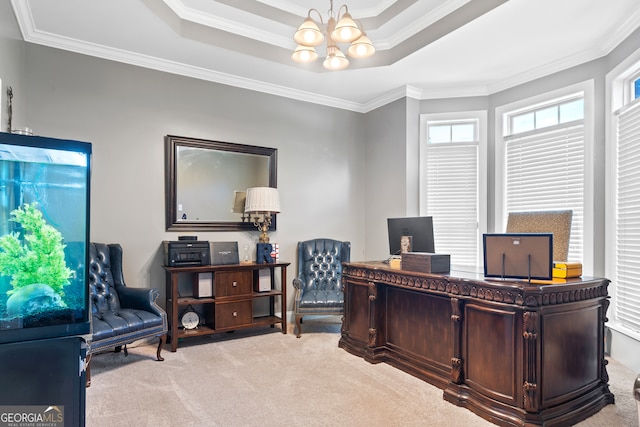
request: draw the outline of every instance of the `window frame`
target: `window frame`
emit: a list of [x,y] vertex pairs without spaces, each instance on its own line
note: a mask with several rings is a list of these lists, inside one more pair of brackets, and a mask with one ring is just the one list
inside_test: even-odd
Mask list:
[[[589,80],[523,99],[496,107],[495,114],[495,209],[494,223],[496,232],[503,232],[506,228],[506,190],[505,186],[506,172],[506,147],[505,140],[511,136],[508,120],[509,115],[523,111],[532,110],[542,106],[565,102],[581,92],[584,99],[584,142],[585,146],[584,161],[585,172],[584,181],[584,196],[583,207],[584,211],[583,238],[583,272],[584,276],[593,275],[594,261],[595,220],[594,216],[595,204],[595,183],[594,174],[586,172],[594,170],[595,155],[594,150],[594,127],[595,113],[594,108],[595,84],[594,80]],[[541,132],[551,128],[540,128]],[[567,127],[571,122],[561,124]]]
[[[429,122],[456,123],[477,122],[478,166],[478,205],[477,250],[478,258],[474,267],[482,268],[482,235],[487,232],[488,206],[488,186],[487,182],[488,170],[488,114],[487,110],[474,110],[468,111],[433,113],[425,113],[420,115],[419,158],[419,215],[426,215],[427,209],[426,201],[423,194],[427,173],[424,161],[428,140],[428,134],[427,127]],[[442,145],[457,144],[469,144],[469,142],[436,143]]]
[[604,253],[605,263],[605,276],[611,280],[609,288],[611,299],[611,306],[607,312],[608,321],[607,326],[614,330],[634,339],[640,342],[640,333],[633,330],[622,324],[617,318],[617,289],[616,285],[617,273],[617,260],[616,256],[617,244],[616,240],[617,236],[617,150],[618,146],[617,129],[617,120],[616,115],[620,109],[629,107],[640,102],[640,98],[633,99],[633,84],[640,76],[640,48],[624,60],[608,73],[605,78],[605,100],[606,104],[605,125],[606,140],[605,189],[605,249]]

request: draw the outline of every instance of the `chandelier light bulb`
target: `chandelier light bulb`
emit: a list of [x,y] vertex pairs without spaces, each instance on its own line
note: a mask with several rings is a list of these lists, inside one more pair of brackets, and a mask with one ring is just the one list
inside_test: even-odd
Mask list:
[[299,45],[310,46],[316,46],[322,43],[324,37],[317,24],[309,17],[307,17],[297,30],[294,35],[294,39]]
[[323,64],[326,69],[332,71],[336,71],[344,69],[348,67],[349,63],[348,59],[344,55],[337,46],[328,46],[328,54]]
[[361,37],[354,41],[347,51],[348,55],[354,58],[366,58],[372,56],[375,52],[375,48],[367,36],[363,33]]
[[352,18],[350,14],[346,12],[337,24],[335,28],[331,33],[331,38],[337,42],[344,43],[348,43],[353,41],[359,38],[362,33],[355,22]]
[[315,61],[318,57],[318,55],[314,48],[310,46],[298,45],[298,46],[291,56],[292,60],[296,62],[303,63],[307,63]]

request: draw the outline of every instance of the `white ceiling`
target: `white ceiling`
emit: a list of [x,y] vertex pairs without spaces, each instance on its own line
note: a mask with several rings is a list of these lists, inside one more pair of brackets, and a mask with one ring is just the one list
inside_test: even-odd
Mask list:
[[289,55],[296,46],[291,37],[311,7],[319,10],[324,20],[328,17],[330,0],[11,0],[24,39],[30,42],[150,68],[355,111],[365,112],[403,96],[425,99],[429,98],[486,95],[605,55],[640,26],[640,1],[633,0],[336,0],[334,10],[346,3],[352,16],[361,22],[378,51],[371,59],[352,59],[350,69],[334,72],[325,71],[318,61],[310,66],[292,62]]

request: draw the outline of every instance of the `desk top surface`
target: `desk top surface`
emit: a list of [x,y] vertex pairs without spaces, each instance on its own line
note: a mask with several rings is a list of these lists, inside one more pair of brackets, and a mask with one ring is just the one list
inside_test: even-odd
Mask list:
[[[440,281],[459,285],[478,286],[500,290],[507,290],[531,292],[564,292],[581,288],[604,287],[605,292],[610,280],[605,278],[589,277],[582,277],[563,279],[541,280],[487,278],[482,270],[472,267],[464,267],[452,266],[450,273],[424,273],[394,268],[387,263],[380,261],[371,261],[369,262],[354,262],[344,263],[346,276],[363,277],[367,274],[391,283],[400,283],[404,281],[391,276],[405,277],[410,280]],[[424,285],[414,286],[424,288]]]

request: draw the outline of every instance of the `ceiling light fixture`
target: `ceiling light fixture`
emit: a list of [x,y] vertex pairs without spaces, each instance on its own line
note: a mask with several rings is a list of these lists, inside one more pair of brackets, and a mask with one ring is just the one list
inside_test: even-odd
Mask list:
[[[293,61],[303,63],[313,62],[318,58],[318,54],[315,50],[315,46],[319,46],[326,38],[326,57],[322,65],[327,69],[333,71],[345,69],[349,66],[349,61],[338,45],[338,43],[351,43],[347,51],[348,55],[353,58],[366,58],[372,56],[375,52],[375,48],[370,40],[366,35],[360,23],[352,18],[346,5],[342,5],[335,14],[333,8],[333,0],[330,0],[329,18],[326,25],[317,9],[309,9],[307,17],[294,34],[294,39],[298,45],[291,57]],[[311,17],[312,12],[316,12],[319,17],[320,23],[324,28],[324,35],[317,23]],[[344,8],[344,14],[340,14]]]

